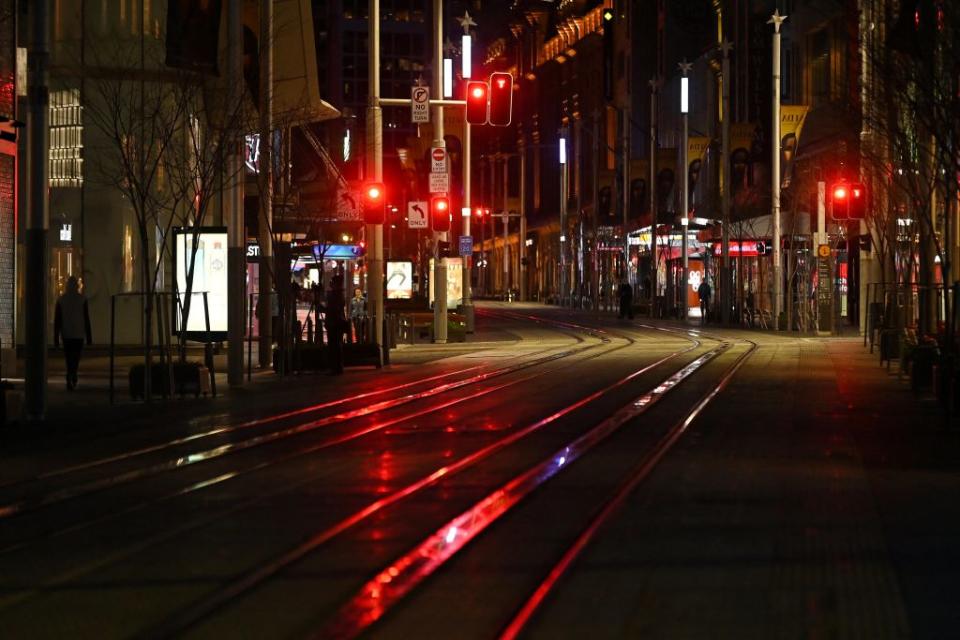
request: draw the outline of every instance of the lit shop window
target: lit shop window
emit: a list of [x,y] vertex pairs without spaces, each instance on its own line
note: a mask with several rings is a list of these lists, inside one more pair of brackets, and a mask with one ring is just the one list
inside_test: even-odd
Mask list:
[[83,180],[82,135],[83,131],[82,114],[78,89],[51,92],[50,98],[49,117],[50,136],[49,145],[49,183],[51,187],[81,187]]

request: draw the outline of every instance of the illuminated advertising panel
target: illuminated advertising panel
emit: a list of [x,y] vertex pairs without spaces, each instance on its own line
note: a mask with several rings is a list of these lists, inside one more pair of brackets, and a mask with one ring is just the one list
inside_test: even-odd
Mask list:
[[[447,268],[447,306],[451,309],[457,307],[462,303],[463,291],[463,278],[462,267],[463,263],[461,258],[443,258],[445,264]],[[434,301],[434,290],[431,282],[429,293],[429,298],[431,307]],[[433,258],[430,261],[430,274],[434,274],[433,263]]]
[[387,261],[386,274],[386,291],[388,299],[411,299],[413,295],[413,263],[409,261]]
[[[187,334],[203,338],[207,330],[202,293],[206,292],[211,334],[216,340],[226,337],[227,324],[228,279],[227,274],[227,234],[225,228],[203,228],[198,231],[194,229],[174,229],[174,268],[181,309],[186,300],[187,278],[190,261],[193,260],[193,278],[190,310],[186,328]],[[179,331],[182,325],[182,313],[177,308],[174,314],[175,328]]]

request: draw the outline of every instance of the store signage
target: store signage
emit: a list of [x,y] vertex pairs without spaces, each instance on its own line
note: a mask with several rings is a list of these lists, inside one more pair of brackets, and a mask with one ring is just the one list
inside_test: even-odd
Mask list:
[[[746,240],[742,241],[729,241],[729,255],[734,258],[739,257],[750,257],[765,256],[770,254],[771,248],[769,242],[764,240]],[[713,246],[713,255],[720,258],[722,251],[722,243],[715,243]]]

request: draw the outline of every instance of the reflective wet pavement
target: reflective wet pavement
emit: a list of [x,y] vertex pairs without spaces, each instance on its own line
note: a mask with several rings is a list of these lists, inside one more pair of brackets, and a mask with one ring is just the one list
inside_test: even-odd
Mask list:
[[[883,371],[856,340],[824,340],[714,329],[702,333],[674,325],[654,327],[537,306],[487,304],[477,321],[514,339],[435,356],[415,356],[386,370],[351,371],[341,380],[290,380],[286,389],[194,410],[195,415],[140,419],[128,429],[85,423],[91,438],[15,438],[0,457],[0,618],[9,637],[337,637],[367,634],[379,637],[495,637],[505,632],[526,603],[529,616],[509,631],[533,637],[949,637],[960,620],[950,597],[960,522],[957,434],[944,427],[932,402],[916,397]],[[277,417],[300,407],[324,404],[309,411]]]

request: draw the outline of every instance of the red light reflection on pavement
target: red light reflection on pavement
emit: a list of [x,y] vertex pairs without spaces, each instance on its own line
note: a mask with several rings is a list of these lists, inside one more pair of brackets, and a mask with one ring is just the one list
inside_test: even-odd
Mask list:
[[[621,409],[566,447],[509,482],[448,523],[367,583],[342,609],[332,624],[319,637],[355,637],[379,619],[390,608],[487,527],[534,490],[630,420],[640,415],[695,371],[730,347],[728,343],[701,356],[675,373],[657,387]],[[532,430],[531,426],[501,440],[494,446],[513,441]],[[591,399],[607,390],[601,390],[584,400]],[[636,372],[619,383],[641,374]],[[658,362],[640,371],[650,370]],[[560,413],[567,413],[573,409],[567,408]],[[546,420],[556,420],[555,414]]]

